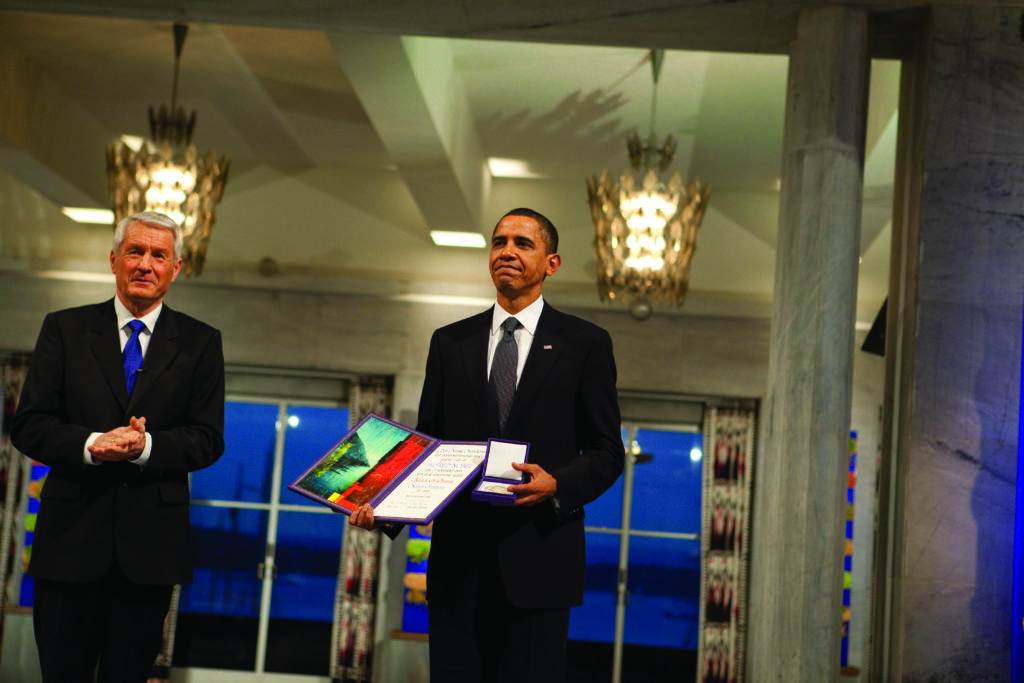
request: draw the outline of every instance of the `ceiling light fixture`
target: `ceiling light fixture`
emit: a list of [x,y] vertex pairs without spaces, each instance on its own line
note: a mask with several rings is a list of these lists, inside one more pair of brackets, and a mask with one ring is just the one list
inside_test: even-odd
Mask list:
[[435,230],[431,230],[430,235],[435,245],[449,247],[474,248],[484,248],[488,245],[483,235],[477,232]]
[[530,179],[543,178],[543,174],[533,170],[529,163],[523,160],[507,158],[500,158],[492,157],[487,159],[488,168],[492,177],[499,178],[509,178]]
[[108,209],[104,209],[83,207],[62,207],[61,212],[70,219],[78,223],[111,225],[114,221],[114,212]]
[[443,305],[453,305],[475,307],[483,308],[494,304],[494,298],[432,294],[406,293],[396,295],[390,298],[396,301],[407,303]]
[[191,141],[196,119],[196,111],[186,115],[185,109],[177,107],[177,94],[181,55],[188,28],[185,24],[173,24],[175,58],[170,107],[149,108],[149,139],[125,135],[107,146],[107,173],[115,220],[142,211],[156,211],[168,215],[182,226],[184,239],[183,265],[186,275],[200,275],[205,262],[208,242],[215,222],[215,210],[223,195],[229,167],[229,158],[211,150],[202,156]]
[[677,171],[665,182],[661,178],[672,162],[677,142],[670,134],[659,148],[656,143],[654,129],[658,81],[664,58],[664,50],[651,50],[648,57],[652,65],[653,86],[649,134],[645,143],[635,131],[626,140],[631,167],[616,181],[605,171],[587,180],[588,200],[595,229],[595,243],[598,265],[598,291],[602,301],[628,300],[630,313],[639,321],[651,316],[654,301],[664,301],[679,306],[684,302],[688,287],[689,268],[696,248],[697,235],[710,195],[709,187],[695,177],[687,187]]

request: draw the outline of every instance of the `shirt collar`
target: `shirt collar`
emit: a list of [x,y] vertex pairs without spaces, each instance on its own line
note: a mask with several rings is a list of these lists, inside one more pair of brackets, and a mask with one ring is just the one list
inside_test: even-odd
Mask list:
[[[533,336],[535,333],[544,304],[543,296],[539,296],[535,301],[514,316],[526,330]],[[492,319],[491,334],[496,334],[500,329],[502,323],[508,318],[513,316],[503,308],[500,304],[496,302],[493,309]]]
[[[115,293],[114,300],[115,313],[117,318],[118,329],[121,330],[132,320],[137,319],[128,310],[126,306],[122,303],[119,297]],[[138,319],[142,321],[146,327],[146,331],[152,334],[163,307],[162,301],[158,306],[144,316]]]

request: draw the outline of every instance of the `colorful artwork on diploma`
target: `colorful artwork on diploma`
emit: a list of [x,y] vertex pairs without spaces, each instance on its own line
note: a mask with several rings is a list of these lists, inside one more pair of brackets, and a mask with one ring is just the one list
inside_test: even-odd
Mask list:
[[293,485],[299,489],[334,505],[350,510],[369,502],[426,450],[435,443],[432,439],[370,413],[364,419]]

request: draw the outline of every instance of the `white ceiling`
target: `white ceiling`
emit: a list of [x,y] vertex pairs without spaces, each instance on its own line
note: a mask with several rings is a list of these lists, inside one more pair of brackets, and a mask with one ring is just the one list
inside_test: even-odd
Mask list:
[[[202,281],[250,286],[385,293],[421,292],[490,296],[484,252],[434,247],[426,233],[432,228],[488,231],[503,210],[526,204],[551,216],[561,232],[565,267],[550,284],[551,296],[571,305],[597,306],[592,238],[584,178],[605,168],[616,174],[626,165],[625,135],[648,129],[653,88],[643,49],[339,33],[279,28],[193,25],[185,47],[179,100],[198,113],[195,143],[228,153],[233,165]],[[78,226],[59,214],[60,204],[105,205],[104,146],[119,133],[146,134],[146,108],[169,100],[172,57],[168,22],[0,12],[0,197],[7,219],[0,227],[0,266],[33,270],[102,271],[110,232],[100,226]],[[786,71],[785,56],[668,51],[660,79],[655,131],[679,137],[676,168],[710,182],[712,194],[692,270],[691,295],[681,313],[766,316],[770,313]],[[872,66],[858,319],[870,322],[886,294],[899,64],[876,61]],[[490,156],[522,160],[536,178],[492,178],[481,170]],[[257,264],[266,257],[275,260],[281,274],[262,277]]]

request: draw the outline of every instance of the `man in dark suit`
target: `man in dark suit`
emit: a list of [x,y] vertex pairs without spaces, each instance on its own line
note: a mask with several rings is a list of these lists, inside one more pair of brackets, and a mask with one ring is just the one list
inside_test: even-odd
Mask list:
[[[418,430],[446,440],[483,441],[490,437],[530,442],[530,463],[515,466],[526,475],[525,483],[508,487],[517,497],[514,508],[473,502],[465,492],[438,516],[434,525],[428,576],[431,681],[483,681],[564,682],[569,608],[582,602],[584,575],[583,505],[601,495],[621,473],[624,461],[612,344],[606,330],[552,308],[541,297],[543,282],[560,268],[557,231],[548,219],[531,209],[515,209],[501,218],[492,235],[489,265],[498,300],[492,309],[437,330],[431,340],[419,410]],[[372,509],[363,506],[349,520],[357,526],[372,527]]]
[[224,371],[220,334],[214,329],[161,303],[181,268],[181,227],[162,214],[148,212],[125,218],[116,227],[110,261],[117,296],[107,302],[50,313],[44,320],[12,428],[12,442],[22,453],[51,467],[42,491],[29,572],[35,579],[34,628],[45,683],[109,682],[144,683],[161,644],[163,623],[174,584],[191,581],[188,472],[213,464],[223,449]]

